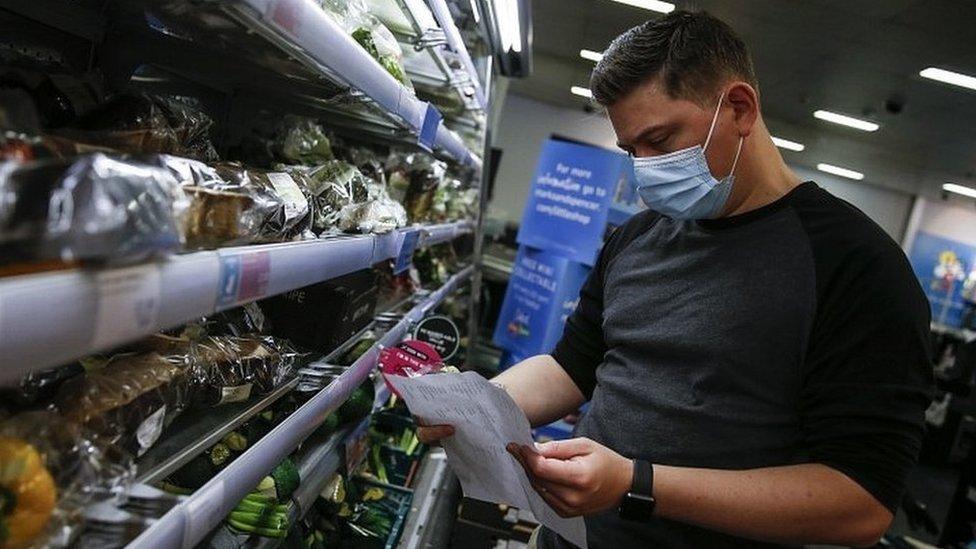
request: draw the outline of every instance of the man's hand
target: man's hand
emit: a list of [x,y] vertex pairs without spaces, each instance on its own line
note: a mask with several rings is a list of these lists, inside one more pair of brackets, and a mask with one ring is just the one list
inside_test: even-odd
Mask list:
[[454,427],[449,425],[437,425],[429,426],[421,425],[418,420],[417,435],[418,439],[423,443],[429,445],[439,445],[441,440],[454,435]]
[[550,442],[538,445],[537,450],[512,443],[506,449],[520,462],[537,492],[552,506],[560,516],[567,517],[592,514],[617,507],[623,496],[631,488],[633,472],[632,461],[587,438],[577,438]]

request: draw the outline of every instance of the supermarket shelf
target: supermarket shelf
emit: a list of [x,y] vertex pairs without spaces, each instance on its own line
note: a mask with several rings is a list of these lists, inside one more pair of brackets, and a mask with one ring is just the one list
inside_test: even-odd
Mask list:
[[470,85],[474,87],[476,101],[482,110],[487,110],[487,98],[478,76],[478,72],[465,45],[448,7],[445,0],[427,0],[428,5],[439,25],[444,32],[448,47],[457,54],[470,80]]
[[56,366],[95,352],[105,350],[208,314],[340,276],[398,256],[407,234],[421,230],[418,247],[449,241],[473,230],[469,221],[404,229],[383,235],[344,236],[326,239],[228,248],[187,254],[133,267],[93,270],[82,269],[0,279],[0,356],[4,357],[0,375],[0,385],[15,383],[28,371]]
[[258,400],[236,404],[226,404],[209,410],[205,413],[191,413],[177,418],[174,423],[167,428],[162,438],[139,459],[136,482],[150,484],[161,480],[218,442],[227,434],[271,405],[293,389],[298,384],[298,379],[294,378]]
[[296,411],[205,485],[155,523],[132,543],[131,547],[153,549],[195,546],[208,534],[266,474],[314,431],[369,375],[374,368],[381,348],[388,347],[402,339],[413,323],[421,319],[471,276],[473,268],[467,267],[413,308],[370,349],[333,382]]
[[432,449],[423,461],[415,488],[413,502],[398,545],[398,549],[417,549],[425,547],[438,546],[433,540],[440,536],[445,536],[444,528],[452,526],[456,513],[458,494],[457,489],[451,490],[456,479],[448,464],[446,455],[442,449]]
[[[418,99],[415,94],[396,80],[350,36],[313,0],[231,0],[226,5],[228,12],[248,28],[260,34],[306,65],[355,90],[371,101],[384,113],[397,120],[412,133],[425,138],[425,119],[434,107]],[[459,150],[446,134],[440,132],[443,123],[439,123],[432,143],[463,164],[475,166],[477,157],[468,149]]]

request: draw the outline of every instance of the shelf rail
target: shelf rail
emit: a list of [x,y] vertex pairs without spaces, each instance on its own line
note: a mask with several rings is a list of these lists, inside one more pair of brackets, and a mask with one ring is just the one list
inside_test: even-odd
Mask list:
[[345,236],[315,240],[227,248],[191,253],[131,267],[103,269],[84,269],[0,278],[0,386],[16,383],[28,372],[64,364],[92,353],[109,349],[209,314],[347,274],[399,256],[409,233],[420,231],[417,247],[450,241],[473,230],[469,220],[453,223],[411,227],[381,235]]

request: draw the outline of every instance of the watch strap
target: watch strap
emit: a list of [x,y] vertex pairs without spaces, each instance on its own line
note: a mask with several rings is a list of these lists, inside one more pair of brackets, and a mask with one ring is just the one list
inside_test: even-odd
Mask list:
[[653,496],[653,467],[650,461],[635,459],[631,492],[637,494],[645,496]]

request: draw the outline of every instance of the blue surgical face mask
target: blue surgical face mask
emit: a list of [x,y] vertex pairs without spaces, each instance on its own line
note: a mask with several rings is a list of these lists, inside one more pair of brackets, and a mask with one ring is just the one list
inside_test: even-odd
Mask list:
[[677,219],[704,219],[717,217],[723,210],[732,189],[735,169],[743,142],[740,137],[730,174],[720,181],[715,179],[709,169],[705,153],[716,124],[724,93],[719,100],[705,143],[663,155],[633,159],[638,192],[645,204],[651,209],[669,217]]

